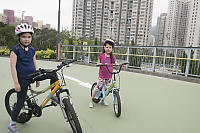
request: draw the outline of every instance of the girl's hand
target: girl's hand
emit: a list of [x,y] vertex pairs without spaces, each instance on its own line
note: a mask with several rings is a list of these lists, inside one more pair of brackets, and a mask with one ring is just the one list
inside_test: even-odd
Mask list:
[[36,81],[36,87],[39,87],[40,86],[40,82],[38,81]]
[[20,92],[21,91],[21,87],[19,83],[15,83],[14,85],[15,87],[15,91]]

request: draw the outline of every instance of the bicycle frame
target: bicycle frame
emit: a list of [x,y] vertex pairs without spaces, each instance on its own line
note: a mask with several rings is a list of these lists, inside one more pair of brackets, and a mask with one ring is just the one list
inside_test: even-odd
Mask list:
[[50,88],[55,87],[53,89],[46,98],[41,105],[42,108],[45,107],[45,106],[51,98],[57,91],[58,90],[62,88],[59,84],[60,83],[58,79],[56,82],[51,85],[46,89],[45,88],[46,91],[52,89]]
[[119,92],[120,87],[119,89],[116,85],[117,80],[116,82],[116,74],[118,74],[119,78],[119,88],[120,86],[120,78],[119,74],[123,65],[127,65],[129,63],[124,63],[120,65],[110,65],[113,66],[120,66],[119,70],[115,72],[111,72],[109,69],[107,64],[97,64],[97,66],[106,66],[107,69],[109,73],[113,75],[112,77],[112,81],[111,85],[106,89],[108,90],[105,90],[106,84],[105,86],[105,82],[103,85],[101,90],[97,92],[96,96],[95,97],[101,100],[103,100],[107,97],[105,96],[108,96],[109,92],[112,92],[112,97],[114,102],[114,96],[113,92],[114,94],[116,89],[117,90],[119,95],[120,95],[120,90]]
[[[102,93],[102,97],[99,99],[103,100],[108,96],[109,92],[113,92],[112,91],[117,89],[118,90],[120,89],[116,87],[116,82],[115,77],[114,79],[111,84],[112,85],[108,85],[110,86],[105,90],[106,85],[104,84],[103,83],[102,90],[97,92],[96,97],[100,97]],[[113,102],[114,101],[114,97],[112,93]]]
[[[63,88],[64,87],[60,86],[60,82],[58,79],[57,81],[46,88],[40,91],[35,91],[31,89],[32,90],[30,90],[32,94],[31,93],[32,97],[27,98],[30,99],[35,97],[43,93],[44,93],[52,88],[53,88],[46,98],[45,99],[40,106],[42,107],[40,108],[44,108],[48,102],[51,98],[58,90]],[[34,94],[36,95],[33,95]]]

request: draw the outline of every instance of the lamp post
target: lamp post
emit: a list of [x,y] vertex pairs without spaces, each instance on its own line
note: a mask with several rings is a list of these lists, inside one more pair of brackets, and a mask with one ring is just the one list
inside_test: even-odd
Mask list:
[[23,24],[23,19],[25,11],[22,11],[22,22]]
[[58,26],[57,37],[56,50],[56,60],[59,61],[60,59],[60,6],[61,0],[59,0],[59,4],[58,15]]

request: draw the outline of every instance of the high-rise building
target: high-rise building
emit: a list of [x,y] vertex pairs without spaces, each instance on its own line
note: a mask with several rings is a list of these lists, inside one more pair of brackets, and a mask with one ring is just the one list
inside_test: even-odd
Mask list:
[[162,13],[157,19],[156,33],[155,38],[155,45],[159,46],[163,46],[164,44],[164,40],[165,36],[164,35],[165,30],[166,22],[167,13]]
[[15,15],[15,20],[14,24],[15,26],[21,23],[22,21],[21,17],[16,17]]
[[25,22],[29,24],[30,25],[32,25],[33,21],[33,17],[31,16],[25,16]]
[[4,15],[6,15],[8,19],[8,23],[9,25],[14,24],[15,21],[14,12],[13,10],[5,9],[4,10]]
[[169,0],[169,1],[166,26],[164,38],[165,38],[165,45],[168,46],[185,46],[186,44],[187,32],[188,24],[188,20],[190,9],[190,2],[192,1],[186,0]]
[[74,0],[73,4],[72,27],[73,35],[77,38],[82,38],[85,36],[88,38],[98,38],[102,43],[105,39],[109,38],[113,39],[121,44],[129,45],[133,39],[137,45],[149,45],[151,40],[150,34],[151,32],[152,10],[153,10],[153,0]]
[[190,14],[188,20],[189,20],[187,34],[186,46],[199,47],[200,45],[200,0],[194,0],[192,1],[191,1],[190,5],[191,11],[190,9]]
[[8,24],[8,20],[7,15],[1,14],[0,12],[0,22],[5,23],[3,24]]
[[41,29],[42,29],[43,25],[43,21],[41,20],[37,20],[38,28]]

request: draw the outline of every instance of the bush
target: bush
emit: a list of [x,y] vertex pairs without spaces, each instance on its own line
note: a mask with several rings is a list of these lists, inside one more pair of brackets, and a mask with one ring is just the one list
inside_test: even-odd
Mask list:
[[46,50],[36,51],[36,58],[41,59],[55,59],[56,57],[56,52],[54,50],[48,49],[45,51]]
[[[36,51],[36,58],[41,59],[55,59],[56,57],[56,52],[54,50],[48,49],[46,50]],[[6,49],[0,49],[0,55],[7,56],[11,55],[10,54],[10,50]]]
[[10,54],[10,50],[6,49],[0,49],[0,55],[9,56]]

